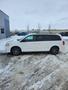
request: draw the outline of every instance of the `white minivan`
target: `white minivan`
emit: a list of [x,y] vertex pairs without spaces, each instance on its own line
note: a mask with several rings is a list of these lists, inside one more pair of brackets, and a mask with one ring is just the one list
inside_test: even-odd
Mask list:
[[60,52],[63,47],[65,43],[64,42],[62,39],[61,35],[51,35],[39,34],[35,33],[33,34],[34,33],[26,35],[20,40],[9,42],[7,42],[5,46],[6,46],[6,52],[10,52],[14,55],[18,55],[22,52],[36,52],[49,51],[52,52],[50,53],[55,55],[59,53],[59,50]]

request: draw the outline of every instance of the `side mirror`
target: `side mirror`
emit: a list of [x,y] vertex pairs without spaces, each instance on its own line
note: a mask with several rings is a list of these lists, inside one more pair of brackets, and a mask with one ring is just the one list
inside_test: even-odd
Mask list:
[[26,42],[26,40],[24,39],[19,42]]

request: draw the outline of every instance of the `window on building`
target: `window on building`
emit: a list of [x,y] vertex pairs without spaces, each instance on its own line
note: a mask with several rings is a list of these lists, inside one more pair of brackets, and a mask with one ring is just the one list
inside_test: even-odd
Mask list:
[[1,34],[5,33],[4,32],[4,28],[1,28]]

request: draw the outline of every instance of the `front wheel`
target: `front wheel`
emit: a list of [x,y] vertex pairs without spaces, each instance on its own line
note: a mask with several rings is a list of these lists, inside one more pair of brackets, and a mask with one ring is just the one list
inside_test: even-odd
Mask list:
[[18,47],[12,47],[11,50],[11,54],[16,56],[21,54],[21,49]]
[[59,53],[59,47],[52,47],[50,51],[51,53],[51,54],[55,55]]

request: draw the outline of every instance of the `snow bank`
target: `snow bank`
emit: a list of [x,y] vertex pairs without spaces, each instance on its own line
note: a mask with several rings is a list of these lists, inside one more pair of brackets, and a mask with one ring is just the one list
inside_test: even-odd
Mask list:
[[[67,86],[68,84],[65,82],[68,82],[68,55],[67,51],[64,53],[59,53],[59,54],[55,56],[56,55],[52,55],[48,54],[48,55],[44,53],[45,54],[39,54],[35,55],[37,54],[28,55],[12,56],[8,56],[0,55],[0,65],[1,67],[1,62],[3,66],[3,63],[7,62],[2,69],[2,67],[0,69],[0,90],[65,90],[65,88],[67,88],[66,90],[68,90]],[[66,49],[66,47],[68,43],[67,43],[65,47]],[[5,61],[6,60],[8,61]]]
[[[68,63],[65,63],[65,64],[61,65],[61,67],[50,74],[48,76],[42,79],[41,81],[39,81],[30,87],[28,88],[28,90],[48,90],[49,89],[49,90],[52,89],[54,87],[54,90],[58,90],[59,87],[59,90],[60,90],[62,84],[63,84],[63,82],[64,82],[68,80]],[[55,87],[54,87],[55,86]]]

